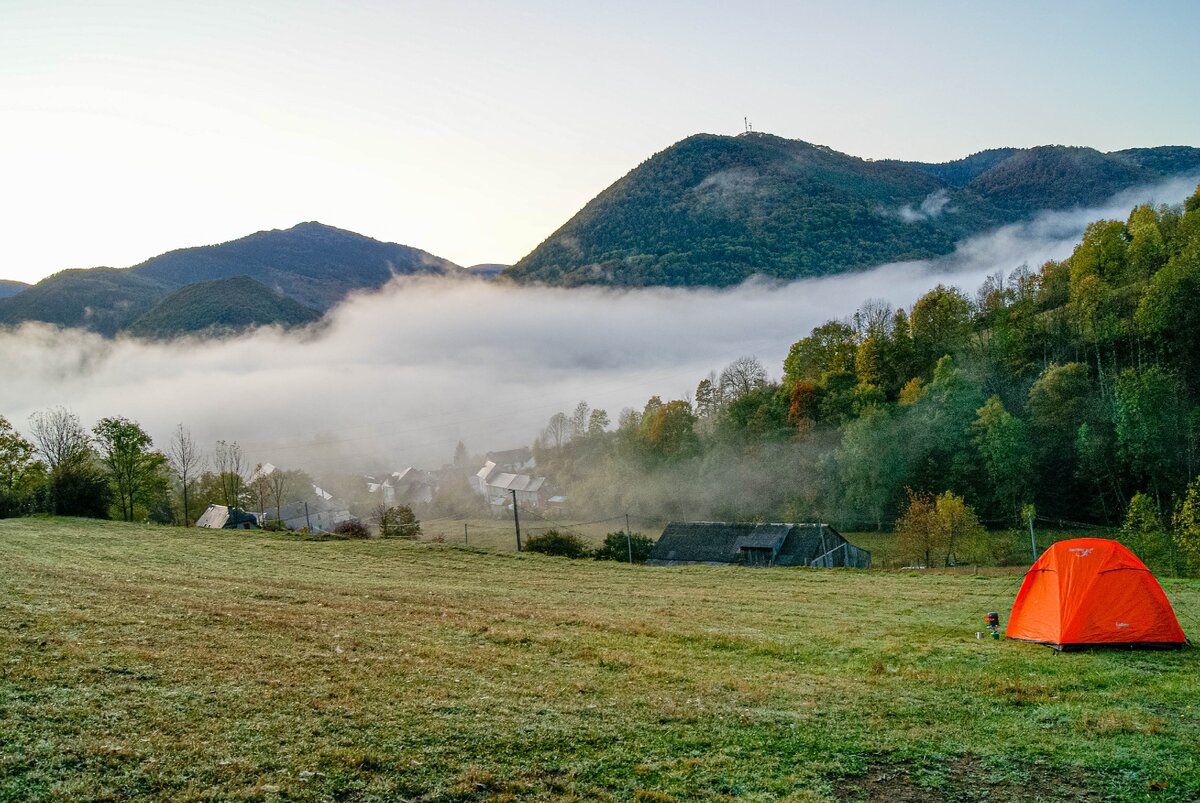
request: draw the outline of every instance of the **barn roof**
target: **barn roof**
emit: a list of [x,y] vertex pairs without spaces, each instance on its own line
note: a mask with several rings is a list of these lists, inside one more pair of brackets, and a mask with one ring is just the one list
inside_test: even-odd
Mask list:
[[[657,565],[676,565],[696,563],[721,564],[740,564],[750,562],[765,562],[786,566],[852,566],[864,568],[870,565],[870,553],[850,544],[833,528],[826,524],[804,523],[706,522],[670,522],[656,544],[648,562]],[[763,551],[770,551],[766,559],[750,561],[750,557],[761,556]]]

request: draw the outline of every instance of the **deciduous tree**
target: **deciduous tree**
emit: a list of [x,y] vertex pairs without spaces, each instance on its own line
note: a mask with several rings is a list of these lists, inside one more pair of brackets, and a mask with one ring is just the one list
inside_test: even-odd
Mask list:
[[975,443],[979,449],[988,478],[992,495],[998,510],[1019,524],[1022,508],[1031,499],[1032,463],[1028,433],[1025,424],[1006,410],[998,396],[992,396],[977,412],[975,427]]
[[228,507],[242,507],[245,503],[246,462],[242,449],[236,441],[231,443],[219,439],[214,450],[214,461],[222,497],[222,503]]
[[109,480],[123,520],[133,521],[136,504],[149,502],[153,491],[162,491],[160,471],[165,462],[164,456],[152,449],[152,439],[137,422],[118,416],[102,418],[93,429],[101,458],[107,470]]
[[37,487],[45,479],[45,466],[35,457],[36,451],[34,445],[19,434],[5,417],[0,416],[0,518],[29,512]]
[[382,538],[403,538],[414,539],[419,538],[421,531],[420,523],[412,509],[405,505],[401,505],[389,507],[381,504],[376,507],[374,514],[374,518]]
[[192,487],[200,474],[204,471],[205,457],[195,442],[189,430],[181,423],[177,427],[167,448],[166,456],[171,472],[179,482],[183,511],[184,526],[191,526],[192,520],[190,502]]

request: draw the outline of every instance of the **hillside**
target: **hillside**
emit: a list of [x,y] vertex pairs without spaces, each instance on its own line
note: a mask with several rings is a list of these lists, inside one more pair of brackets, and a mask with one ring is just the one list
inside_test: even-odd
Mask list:
[[[983,611],[998,610],[1005,619],[1021,578],[847,571],[694,567],[662,569],[390,541],[343,542],[55,519],[0,520],[0,696],[6,731],[0,743],[0,800],[96,799],[487,800],[1013,800],[1132,800],[1195,800],[1200,788],[1192,746],[1200,736],[1198,652],[1055,654],[1029,643],[975,639]],[[1200,607],[1200,587],[1192,581],[1165,581],[1166,593],[1184,613]]]
[[[285,230],[262,231],[227,243],[171,251],[126,269],[103,268],[61,271],[11,298],[0,298],[0,325],[33,320],[86,329],[110,336],[125,329],[176,290],[196,283],[246,276],[303,307],[323,312],[355,290],[380,288],[395,275],[455,273],[461,269],[453,263],[412,247],[385,242],[310,221]],[[189,321],[200,329],[225,325],[222,321],[192,317]],[[193,306],[190,314],[197,314],[201,308]],[[279,319],[278,323],[295,323],[290,319]]]
[[353,290],[380,288],[396,275],[453,273],[460,269],[454,263],[412,247],[383,242],[348,231],[308,221],[286,230],[263,231],[224,244],[183,249],[166,253],[131,268],[134,273],[174,287],[215,279],[248,276],[308,307],[321,311],[327,310]]
[[235,277],[188,285],[166,297],[125,330],[127,334],[148,339],[166,339],[192,334],[224,334],[266,325],[299,326],[319,320],[320,314],[248,277]]
[[1182,173],[1200,175],[1200,149],[1179,147],[1130,150],[1105,154],[1088,148],[1048,147],[992,150],[944,164],[862,160],[818,145],[761,134],[734,136],[694,135],[655,155],[604,191],[504,275],[516,281],[572,285],[731,285],[757,274],[786,279],[826,275],[896,261],[945,255],[963,238],[1028,216],[1041,209],[1058,209],[1100,203],[1123,189]]
[[162,283],[126,269],[95,268],[66,270],[46,278],[15,296],[0,300],[0,325],[13,325],[28,321],[40,321],[66,327],[84,328],[108,336],[114,335],[134,321],[171,291]]
[[6,298],[17,294],[28,288],[30,285],[20,281],[0,279],[0,298]]

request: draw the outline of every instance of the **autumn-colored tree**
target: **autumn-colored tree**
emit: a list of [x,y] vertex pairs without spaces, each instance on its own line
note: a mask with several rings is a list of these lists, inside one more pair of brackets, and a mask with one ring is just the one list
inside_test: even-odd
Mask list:
[[784,363],[784,381],[789,385],[805,380],[815,382],[829,372],[853,372],[857,341],[854,329],[841,321],[829,321],[812,330],[811,334],[793,344]]
[[954,565],[963,559],[979,561],[987,556],[987,533],[972,507],[966,504],[963,498],[947,490],[935,500],[935,525],[939,532],[939,542],[945,546],[945,566]]
[[820,400],[816,384],[808,381],[797,381],[790,386],[789,397],[788,420],[791,425],[801,431],[811,428],[815,423],[819,415],[819,404]]
[[[667,460],[682,458],[695,453],[699,443],[694,428],[696,418],[687,402],[682,400],[674,400],[666,403],[648,404],[641,421],[642,442],[649,456]],[[650,402],[657,401],[656,396]]]
[[941,541],[941,532],[936,523],[935,510],[935,501],[932,495],[924,492],[916,492],[911,489],[905,489],[908,496],[908,505],[905,511],[895,524],[895,531],[900,551],[906,558],[920,560],[923,567],[933,566],[934,555],[939,553],[944,547]]
[[933,566],[935,561],[948,566],[954,565],[961,557],[976,557],[985,552],[987,540],[986,530],[971,507],[966,504],[962,497],[948,491],[934,498],[931,494],[913,492],[910,488],[908,508],[896,523],[896,532],[900,547],[906,556],[923,560],[926,567]]

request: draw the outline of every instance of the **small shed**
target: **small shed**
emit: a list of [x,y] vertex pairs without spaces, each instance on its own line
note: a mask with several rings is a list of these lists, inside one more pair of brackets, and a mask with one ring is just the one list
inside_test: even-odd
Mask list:
[[257,529],[258,523],[255,515],[236,508],[222,505],[211,504],[195,523],[197,527],[216,529]]
[[796,566],[870,568],[870,553],[851,544],[830,525],[821,523],[688,522],[672,521],[668,525],[655,545],[647,564],[664,566],[696,564],[766,566]]

